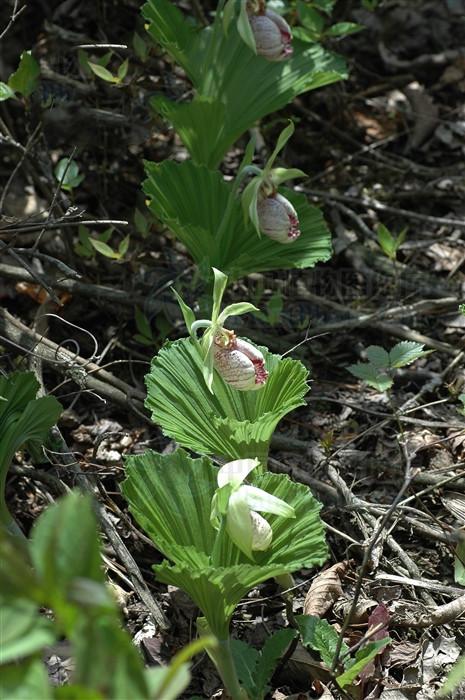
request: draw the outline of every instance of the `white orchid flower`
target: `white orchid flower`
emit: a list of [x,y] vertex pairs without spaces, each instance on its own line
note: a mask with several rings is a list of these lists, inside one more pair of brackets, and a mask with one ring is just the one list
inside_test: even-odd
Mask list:
[[252,551],[264,551],[270,547],[273,535],[271,526],[258,512],[273,514],[288,518],[295,518],[294,508],[282,500],[257,487],[249,485],[243,483],[248,475],[259,463],[257,459],[239,459],[225,464],[218,472],[217,481],[219,490],[215,495],[212,505],[212,523],[215,527],[219,527],[219,515],[222,514],[226,519],[226,531],[238,548],[252,559]]

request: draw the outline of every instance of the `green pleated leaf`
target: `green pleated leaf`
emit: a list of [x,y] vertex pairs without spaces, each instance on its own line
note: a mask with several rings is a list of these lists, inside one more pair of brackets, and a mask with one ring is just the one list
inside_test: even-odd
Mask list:
[[[178,104],[155,100],[151,105],[171,121],[196,162],[215,168],[238,137],[265,115],[279,110],[300,93],[340,80],[346,75],[344,61],[317,44],[310,44],[293,40],[294,53],[290,59],[282,62],[271,62],[256,54],[242,39],[234,22],[230,23],[227,33],[223,31],[221,18],[211,26],[199,31],[192,29],[168,0],[150,0],[142,8],[143,16],[150,22],[149,33],[186,71],[193,84],[196,95],[191,103]],[[199,105],[203,119],[199,119]]]
[[298,212],[302,234],[297,240],[287,245],[283,245],[265,236],[259,237],[251,221],[245,222],[239,198],[231,200],[233,184],[225,182],[219,172],[213,172],[190,161],[179,163],[165,161],[159,164],[149,162],[145,164],[148,179],[143,183],[144,191],[150,199],[150,209],[186,247],[196,263],[223,270],[231,278],[238,278],[253,272],[264,272],[269,270],[313,267],[318,262],[327,260],[332,256],[330,235],[320,210],[309,205],[305,196],[284,188],[279,189],[292,203]]
[[206,458],[192,459],[181,449],[170,455],[161,455],[151,451],[127,459],[127,478],[123,484],[122,489],[134,517],[156,545],[174,564],[166,562],[155,568],[159,580],[180,587],[188,593],[206,617],[213,632],[223,640],[226,636],[230,619],[237,604],[250,589],[268,578],[323,563],[327,556],[323,525],[319,515],[320,505],[305,485],[293,483],[287,476],[270,474],[258,475],[250,480],[254,485],[285,501],[295,509],[296,518],[292,520],[278,516],[266,516],[273,530],[273,539],[270,549],[265,552],[254,552],[254,562],[247,558],[232,542],[225,531],[220,534],[215,548],[217,534],[210,522],[211,502],[216,491],[218,469]]
[[207,388],[203,375],[201,358],[195,342],[187,338],[166,344],[153,360],[150,372],[146,377],[147,393],[146,406],[152,413],[152,419],[160,425],[165,435],[175,439],[179,444],[199,453],[221,455],[227,458],[252,457],[264,458],[267,453],[270,439],[278,423],[282,417],[304,403],[303,398],[308,389],[306,381],[309,373],[301,362],[290,358],[282,359],[261,346],[269,376],[264,388],[254,391],[238,391],[229,387],[215,371],[213,377],[212,392]]

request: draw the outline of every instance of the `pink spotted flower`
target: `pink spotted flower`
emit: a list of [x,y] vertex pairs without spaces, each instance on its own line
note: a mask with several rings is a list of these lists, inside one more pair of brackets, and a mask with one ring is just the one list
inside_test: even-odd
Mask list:
[[295,209],[288,199],[278,193],[274,193],[267,197],[260,199],[257,204],[257,208],[259,227],[261,232],[277,242],[285,244],[290,243],[297,239],[301,234],[298,216]]
[[292,55],[293,51],[291,44],[292,40],[292,35],[290,27],[284,19],[278,14],[271,10],[267,9],[260,13],[249,17],[250,23],[255,40],[257,53],[269,61],[279,61],[287,59]]
[[214,366],[224,381],[234,389],[243,391],[260,389],[265,383],[269,375],[265,367],[264,358],[261,352],[249,342],[237,338],[233,332],[224,330],[215,340],[213,352]]

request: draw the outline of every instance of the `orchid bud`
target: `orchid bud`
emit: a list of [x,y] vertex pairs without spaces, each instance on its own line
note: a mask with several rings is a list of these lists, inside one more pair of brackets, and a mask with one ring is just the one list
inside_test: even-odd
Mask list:
[[289,201],[283,196],[277,193],[258,201],[257,209],[260,231],[272,239],[283,244],[290,243],[297,239],[301,234],[297,212]]
[[267,379],[268,373],[265,368],[263,355],[252,345],[246,341],[238,339],[233,335],[229,339],[226,347],[221,341],[221,339],[216,339],[214,349],[214,365],[224,381],[232,387],[238,390],[253,390],[260,389]]
[[292,35],[290,27],[284,19],[272,10],[266,9],[264,14],[252,15],[249,19],[256,45],[257,53],[269,61],[281,61],[291,56],[293,52],[291,44],[292,40]]

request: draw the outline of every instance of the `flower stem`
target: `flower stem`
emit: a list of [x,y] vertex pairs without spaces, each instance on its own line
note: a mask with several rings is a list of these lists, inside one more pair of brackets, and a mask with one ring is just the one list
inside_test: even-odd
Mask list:
[[239,681],[233,659],[230,642],[230,638],[223,640],[218,640],[218,646],[207,651],[215,665],[227,691],[233,700],[248,700],[248,695],[241,687]]

